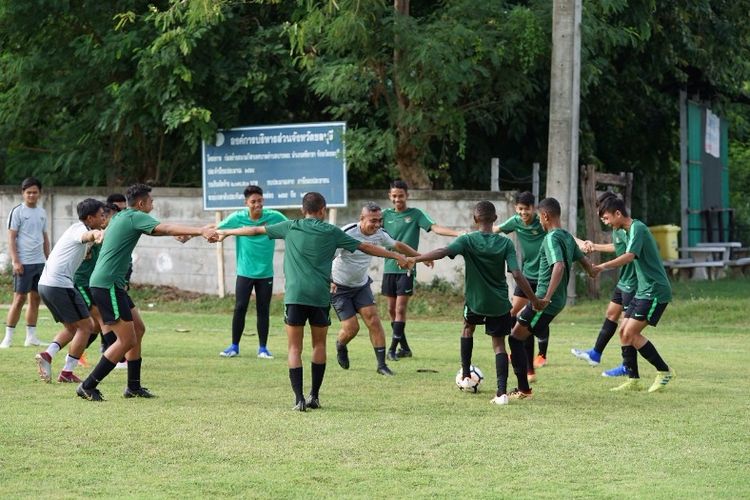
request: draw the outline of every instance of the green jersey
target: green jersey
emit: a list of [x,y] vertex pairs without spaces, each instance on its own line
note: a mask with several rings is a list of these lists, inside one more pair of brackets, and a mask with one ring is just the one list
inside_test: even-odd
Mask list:
[[147,213],[137,210],[127,208],[112,217],[106,230],[100,253],[90,279],[90,287],[109,288],[113,286],[124,289],[127,285],[127,276],[131,261],[132,253],[142,234],[151,234],[159,222]]
[[546,234],[542,244],[539,266],[539,275],[536,295],[541,298],[545,296],[549,286],[554,264],[561,261],[564,265],[563,278],[554,292],[549,305],[542,311],[546,314],[556,315],[565,307],[567,299],[567,287],[571,272],[571,268],[574,261],[581,260],[584,256],[572,235],[564,229],[556,228]]
[[537,214],[534,214],[531,224],[525,224],[519,215],[516,214],[500,225],[500,230],[504,233],[516,232],[521,247],[523,264],[522,271],[525,277],[537,281],[539,272],[540,250],[543,240],[546,234],[542,226]]
[[326,307],[330,305],[330,284],[332,264],[337,248],[343,248],[351,252],[356,251],[361,242],[346,234],[338,227],[314,218],[289,220],[265,227],[267,236],[272,239],[284,239],[286,244],[284,261],[285,285],[284,304],[295,304],[319,307]]
[[646,225],[634,218],[628,231],[628,240],[627,253],[633,253],[636,257],[634,261],[637,280],[636,299],[655,299],[659,303],[666,303],[672,300],[671,286],[667,277],[659,251],[653,236]]
[[90,277],[93,271],[101,249],[101,245],[95,244],[90,247],[83,260],[79,266],[74,276],[74,283],[76,287],[89,287]]
[[494,317],[501,316],[509,312],[511,308],[505,274],[506,268],[510,271],[518,270],[517,258],[513,242],[503,235],[476,231],[457,237],[447,248],[449,257],[453,258],[457,255],[463,255],[465,262],[465,296],[466,304],[470,310],[480,315]]
[[[634,261],[620,268],[619,279],[616,286],[626,292],[633,292],[637,287],[637,280]],[[626,251],[628,242],[628,233],[623,229],[615,229],[612,233],[612,238],[616,256],[620,256],[627,252]]]
[[[418,249],[420,237],[420,228],[428,232],[434,224],[433,220],[421,210],[417,208],[408,208],[402,212],[398,212],[394,209],[390,208],[383,211],[383,228],[393,239],[404,243],[416,250]],[[403,274],[408,271],[400,268],[397,262],[392,259],[386,259],[384,266],[384,274]]]
[[[276,242],[263,235],[255,236],[236,236],[236,275],[250,278],[264,278],[273,277],[273,258]],[[218,229],[233,229],[251,226],[267,226],[288,220],[286,216],[275,210],[263,209],[259,220],[253,220],[249,215],[249,209],[243,209],[233,213],[219,223]]]

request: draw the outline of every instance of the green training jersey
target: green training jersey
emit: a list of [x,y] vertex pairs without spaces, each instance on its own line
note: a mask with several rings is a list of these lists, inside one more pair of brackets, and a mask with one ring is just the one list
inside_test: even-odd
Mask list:
[[132,253],[142,234],[151,234],[160,221],[144,212],[127,208],[112,217],[106,230],[100,253],[90,279],[90,287],[110,288],[114,285],[119,288],[126,288],[128,270],[130,266]]
[[564,265],[563,278],[554,292],[549,305],[542,311],[546,314],[556,315],[565,307],[567,299],[567,287],[573,262],[581,260],[584,256],[572,235],[564,229],[556,228],[547,233],[542,244],[539,267],[539,275],[536,295],[541,298],[546,295],[550,281],[554,264],[561,261]]
[[[393,239],[404,243],[416,250],[418,249],[420,237],[420,228],[428,232],[435,223],[428,215],[418,208],[408,208],[401,212],[397,212],[394,208],[390,208],[383,211],[383,228]],[[408,271],[400,268],[397,262],[392,259],[386,259],[384,266],[384,274],[403,274]]]
[[[637,279],[634,262],[632,262],[620,268],[619,279],[616,286],[622,290],[628,292],[633,292],[637,287]],[[612,238],[616,256],[620,256],[627,252],[626,251],[628,242],[628,233],[623,229],[616,229],[612,231]]]
[[351,252],[356,251],[361,242],[346,234],[338,227],[314,218],[290,220],[265,227],[267,236],[272,239],[284,239],[286,244],[284,260],[285,286],[284,303],[324,307],[330,306],[330,284],[332,264],[337,248],[343,248]]
[[546,234],[542,226],[537,214],[534,214],[531,224],[525,224],[520,216],[516,214],[500,225],[500,230],[504,233],[516,232],[521,248],[523,265],[522,269],[523,275],[532,280],[537,280],[539,272],[540,250],[543,240]]
[[[273,258],[276,242],[263,235],[255,236],[236,236],[236,275],[250,278],[264,278],[273,277]],[[246,227],[271,225],[288,220],[286,216],[275,210],[263,209],[259,220],[253,220],[249,215],[249,209],[243,209],[233,213],[219,223],[218,229],[233,229]]]
[[101,245],[95,244],[90,247],[85,256],[84,259],[76,271],[74,278],[74,283],[76,287],[89,287],[90,277],[93,271],[101,249]]
[[628,232],[628,240],[627,253],[633,253],[636,257],[634,261],[637,280],[636,299],[656,299],[658,303],[666,303],[671,301],[672,297],[671,286],[667,276],[654,238],[646,225],[637,219],[633,219]]
[[457,255],[463,255],[465,262],[465,301],[470,310],[480,315],[495,317],[504,315],[511,309],[506,278],[506,266],[509,272],[518,270],[518,266],[515,248],[513,242],[503,235],[475,231],[458,237],[448,245],[448,256],[453,258]]

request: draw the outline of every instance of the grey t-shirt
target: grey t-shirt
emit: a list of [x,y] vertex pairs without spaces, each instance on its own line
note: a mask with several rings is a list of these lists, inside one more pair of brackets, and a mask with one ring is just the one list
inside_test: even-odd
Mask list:
[[[368,283],[368,272],[372,256],[357,250],[354,252],[342,249],[333,261],[332,272],[332,281],[338,285],[350,287],[361,287]],[[341,228],[345,233],[358,241],[362,241],[391,249],[395,246],[396,241],[381,228],[372,235],[366,235],[362,234],[358,223],[351,223]]]
[[8,228],[17,232],[16,242],[16,246],[20,263],[24,265],[31,264],[45,264],[44,245],[44,232],[46,229],[47,219],[47,215],[44,209],[38,206],[33,208],[29,207],[24,204],[20,204],[12,209],[8,218]]
[[81,238],[88,230],[82,222],[78,222],[69,227],[54,246],[40,278],[39,284],[52,287],[69,288],[74,288],[74,275],[84,258],[87,249],[92,243],[82,243]]

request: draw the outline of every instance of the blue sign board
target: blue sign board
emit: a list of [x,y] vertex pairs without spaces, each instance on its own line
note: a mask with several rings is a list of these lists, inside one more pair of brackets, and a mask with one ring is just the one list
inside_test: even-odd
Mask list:
[[343,136],[345,129],[345,122],[317,123],[238,128],[218,131],[214,145],[203,143],[202,152],[204,210],[229,210],[245,208],[243,191],[250,184],[259,185],[264,190],[264,206],[268,208],[283,208],[300,207],[302,198],[306,192],[318,192],[323,194],[329,207],[344,207],[347,203],[347,186]]

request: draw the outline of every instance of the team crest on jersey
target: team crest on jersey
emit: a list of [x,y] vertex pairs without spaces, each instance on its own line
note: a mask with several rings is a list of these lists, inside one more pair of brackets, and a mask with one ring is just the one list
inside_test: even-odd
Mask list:
[[412,217],[408,216],[404,218],[404,222],[406,223],[410,223],[412,221]]
[[539,234],[539,231],[535,229],[531,230],[531,232],[534,236],[535,235]]

